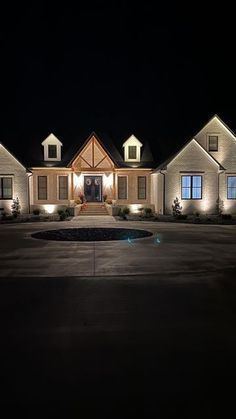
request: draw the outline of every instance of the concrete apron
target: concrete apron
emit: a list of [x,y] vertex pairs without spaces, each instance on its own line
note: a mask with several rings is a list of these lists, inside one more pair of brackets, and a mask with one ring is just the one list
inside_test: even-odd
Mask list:
[[[112,217],[101,217],[79,218],[70,222],[34,223],[27,223],[19,225],[2,225],[0,233],[0,276],[5,277],[17,276],[21,277],[38,276],[56,277],[79,276],[105,276],[142,275],[157,274],[161,276],[166,274],[197,273],[204,276],[204,273],[211,271],[222,270],[230,265],[236,267],[234,246],[236,242],[235,235],[235,226],[207,226],[144,222],[117,221]],[[31,238],[31,234],[37,231],[61,228],[82,227],[115,227],[145,229],[153,232],[153,237],[128,241],[88,242],[64,242],[39,240]]]

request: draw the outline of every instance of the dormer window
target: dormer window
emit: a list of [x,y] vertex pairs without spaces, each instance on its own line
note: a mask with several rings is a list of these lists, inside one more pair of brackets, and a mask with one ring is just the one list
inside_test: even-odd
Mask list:
[[62,144],[58,138],[53,134],[50,134],[42,143],[42,144],[44,148],[44,161],[60,161],[61,159],[61,150]]
[[134,135],[130,135],[132,136],[128,138],[123,145],[124,151],[124,161],[127,162],[140,162],[141,154],[141,150],[142,144]]
[[137,147],[135,146],[128,146],[128,156],[129,160],[132,159],[132,160],[137,158]]
[[52,145],[48,145],[48,158],[57,158],[57,146],[55,145],[50,144]]

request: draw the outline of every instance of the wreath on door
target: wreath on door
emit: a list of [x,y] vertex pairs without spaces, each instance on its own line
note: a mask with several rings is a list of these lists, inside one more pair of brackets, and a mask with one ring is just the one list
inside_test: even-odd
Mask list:
[[86,179],[86,185],[90,186],[91,184],[91,179],[87,178],[89,179]]

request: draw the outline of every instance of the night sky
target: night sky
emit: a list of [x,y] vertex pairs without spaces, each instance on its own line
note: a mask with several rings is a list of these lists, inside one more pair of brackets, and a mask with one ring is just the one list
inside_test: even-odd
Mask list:
[[[118,146],[132,133],[142,140],[149,140],[155,157],[158,161],[167,156],[189,139],[216,113],[234,130],[236,130],[235,43],[234,13],[225,4],[220,8],[213,3],[208,11],[200,2],[189,2],[189,9],[177,2],[163,3],[147,1],[140,4],[120,0],[116,2],[78,2],[77,7],[66,1],[64,7],[58,4],[49,7],[46,1],[32,2],[31,6],[10,4],[0,12],[1,94],[0,141],[16,151],[30,143],[42,141],[51,131],[61,139],[65,147],[93,131],[103,131],[112,137]],[[153,5],[158,5],[157,11]]]

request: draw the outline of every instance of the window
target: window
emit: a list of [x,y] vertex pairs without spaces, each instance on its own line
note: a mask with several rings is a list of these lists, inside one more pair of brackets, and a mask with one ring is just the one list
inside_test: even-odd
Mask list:
[[138,176],[138,199],[146,199],[146,176]]
[[0,199],[12,199],[12,178],[10,177],[1,177],[0,180]]
[[127,199],[127,177],[125,176],[118,176],[118,199]]
[[182,199],[202,199],[202,176],[182,176],[181,183],[181,191]]
[[38,200],[47,200],[47,176],[38,176]]
[[227,198],[230,199],[236,199],[236,176],[228,176],[227,179]]
[[57,158],[57,145],[48,145],[48,158]]
[[137,157],[137,147],[135,146],[128,146],[128,159],[136,159]]
[[68,176],[59,176],[59,200],[64,200],[68,199]]
[[214,135],[210,135],[208,136],[209,146],[209,151],[218,151],[218,136]]

